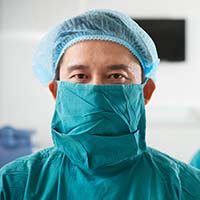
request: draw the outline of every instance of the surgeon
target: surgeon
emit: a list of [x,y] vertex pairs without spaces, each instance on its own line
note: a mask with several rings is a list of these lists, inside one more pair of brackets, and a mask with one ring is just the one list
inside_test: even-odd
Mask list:
[[5,166],[0,172],[0,199],[24,200],[47,200],[51,199],[64,200],[183,200],[200,200],[200,171],[190,166],[152,148],[148,147],[145,140],[146,130],[145,104],[149,101],[155,88],[154,77],[159,60],[155,46],[148,34],[129,17],[119,12],[108,10],[93,10],[67,20],[52,29],[42,40],[33,58],[33,70],[43,84],[47,85],[55,100],[55,109],[51,125],[51,130],[54,146],[38,152],[30,156],[21,158]]
[[190,163],[191,165],[199,169],[200,169],[200,150],[197,152],[196,153],[193,157]]

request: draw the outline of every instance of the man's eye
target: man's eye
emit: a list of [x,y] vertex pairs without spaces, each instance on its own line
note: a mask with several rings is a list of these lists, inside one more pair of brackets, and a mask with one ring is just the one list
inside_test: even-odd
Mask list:
[[87,77],[87,75],[83,74],[77,74],[73,76],[74,78],[79,79],[86,79]]
[[118,79],[127,78],[125,76],[121,74],[116,73],[114,74],[109,75],[109,78],[114,79]]

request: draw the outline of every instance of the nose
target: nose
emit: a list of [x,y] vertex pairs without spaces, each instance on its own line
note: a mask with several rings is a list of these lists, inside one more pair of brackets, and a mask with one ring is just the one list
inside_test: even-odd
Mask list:
[[103,78],[99,75],[95,75],[97,76],[93,76],[90,82],[90,84],[98,85],[105,84]]

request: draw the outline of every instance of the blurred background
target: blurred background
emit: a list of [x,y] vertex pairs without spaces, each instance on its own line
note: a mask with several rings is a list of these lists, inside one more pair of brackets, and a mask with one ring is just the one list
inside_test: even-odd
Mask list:
[[[150,103],[147,106],[147,139],[148,145],[157,149],[185,162],[189,162],[193,155],[200,147],[200,89],[199,91],[200,81],[200,15],[199,11],[200,5],[200,0],[167,0],[169,1],[157,0],[146,1],[122,0],[58,0],[54,1],[44,0],[0,0],[0,127],[7,126],[12,126],[20,129],[31,130],[35,133],[32,136],[33,150],[34,152],[52,145],[50,125],[54,109],[54,102],[47,88],[43,87],[33,74],[31,64],[32,55],[36,46],[43,35],[51,28],[65,19],[71,17],[87,10],[101,8],[114,9],[125,13],[136,19],[149,19],[158,20],[162,19],[173,20],[182,22],[182,26],[176,26],[176,37],[183,39],[176,43],[178,39],[174,39],[169,46],[177,47],[177,51],[182,53],[182,57],[178,59],[163,58],[158,68],[156,82],[157,88]],[[162,32],[167,32],[166,38],[171,25],[166,25]],[[169,49],[169,54],[176,54]],[[152,32],[157,32],[157,29]]]

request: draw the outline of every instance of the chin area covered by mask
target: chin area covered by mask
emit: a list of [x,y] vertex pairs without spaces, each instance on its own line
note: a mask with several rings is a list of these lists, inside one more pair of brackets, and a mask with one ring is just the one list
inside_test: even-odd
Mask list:
[[122,163],[124,161],[132,160],[146,149],[145,136],[145,114],[143,94],[143,90],[144,84],[104,85],[98,85],[80,84],[57,81],[58,87],[56,101],[56,105],[51,127],[52,127],[52,132],[53,140],[59,150],[66,154],[73,163],[84,169],[94,169],[107,166],[111,166]]

